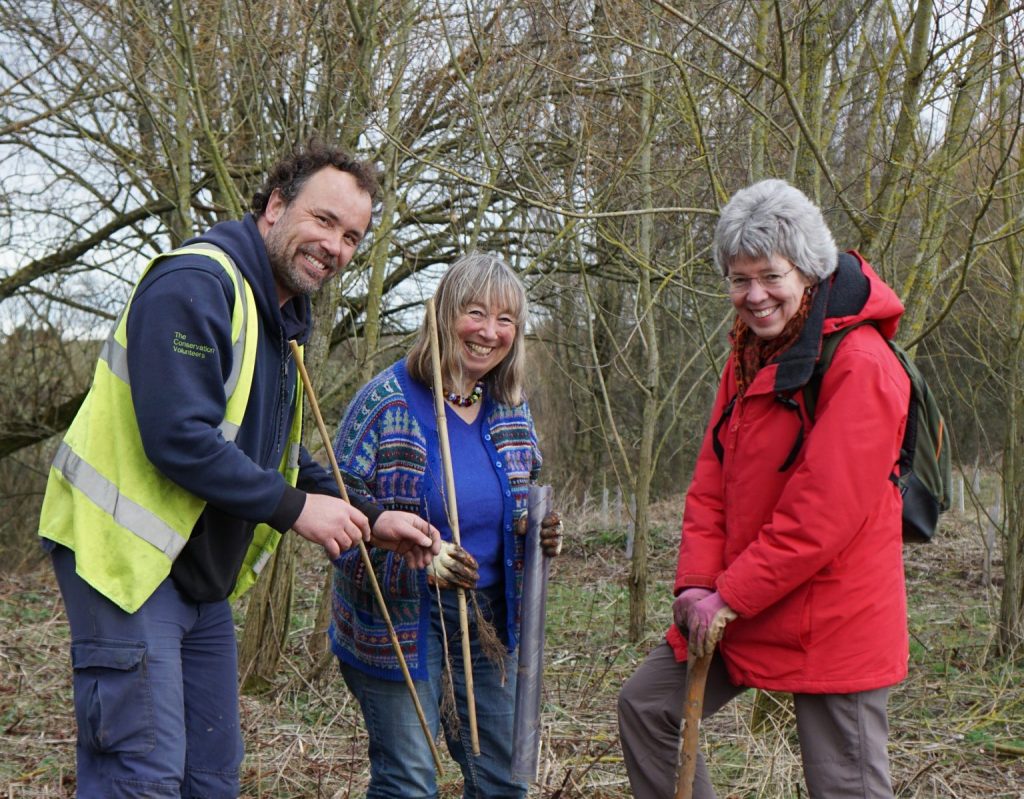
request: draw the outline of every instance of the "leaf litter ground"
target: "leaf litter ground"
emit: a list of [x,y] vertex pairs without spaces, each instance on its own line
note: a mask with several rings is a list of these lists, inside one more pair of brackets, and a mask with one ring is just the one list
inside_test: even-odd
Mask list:
[[[949,513],[936,543],[905,549],[910,601],[911,661],[909,678],[892,692],[890,707],[892,769],[898,798],[1015,799],[1024,796],[1024,669],[994,658],[993,643],[998,590],[986,583],[985,550],[974,520]],[[549,589],[541,769],[530,797],[608,799],[630,796],[617,737],[615,709],[617,690],[650,648],[658,643],[670,618],[670,582],[673,577],[681,501],[659,503],[654,510],[647,635],[636,645],[627,642],[629,565],[625,555],[626,531],[586,506],[568,515],[566,549],[553,566]],[[241,709],[247,753],[243,768],[243,798],[254,799],[361,797],[367,781],[366,741],[357,707],[334,667],[316,677],[308,648],[323,563],[311,548],[303,550],[288,648],[275,685],[266,695],[241,697]],[[74,796],[74,719],[68,658],[68,634],[60,598],[47,563],[41,559],[25,572],[0,575],[0,798]],[[735,799],[792,799],[805,796],[788,696],[748,692],[702,728],[703,744],[721,797]],[[461,777],[441,746],[446,768],[440,786],[442,797],[461,796]],[[992,581],[999,583],[1000,563],[991,566]]]

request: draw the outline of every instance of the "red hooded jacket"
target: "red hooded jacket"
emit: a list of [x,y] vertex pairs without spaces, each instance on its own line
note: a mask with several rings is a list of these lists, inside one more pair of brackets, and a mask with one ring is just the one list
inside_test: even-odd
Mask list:
[[[728,359],[686,500],[675,592],[690,587],[715,588],[739,617],[726,627],[719,649],[735,684],[796,693],[849,693],[892,685],[907,675],[908,643],[901,529],[902,500],[892,479],[905,427],[910,391],[909,378],[883,339],[894,336],[903,307],[899,299],[858,253],[841,254],[835,276],[818,286],[807,321],[796,342],[760,371],[729,413],[724,413],[736,390],[732,356]],[[874,322],[847,333],[822,378],[814,423],[807,419],[801,388],[811,377],[824,335],[866,320]],[[679,660],[686,659],[686,640],[673,624],[667,637]],[[803,440],[792,466],[780,472],[803,429]]]

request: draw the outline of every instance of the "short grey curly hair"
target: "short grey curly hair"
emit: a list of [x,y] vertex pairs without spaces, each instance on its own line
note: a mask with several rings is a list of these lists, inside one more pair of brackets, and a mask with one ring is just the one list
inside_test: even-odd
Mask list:
[[803,192],[781,179],[766,179],[737,191],[723,208],[715,230],[713,247],[715,263],[726,277],[732,262],[736,257],[769,258],[775,254],[785,257],[813,282],[819,282],[831,275],[837,266],[838,251],[832,235],[819,209]]

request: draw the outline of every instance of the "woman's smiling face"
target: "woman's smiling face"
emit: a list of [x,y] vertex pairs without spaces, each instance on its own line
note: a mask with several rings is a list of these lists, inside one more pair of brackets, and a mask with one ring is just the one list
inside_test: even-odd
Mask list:
[[729,291],[731,300],[741,319],[759,338],[772,339],[781,333],[789,321],[799,310],[804,293],[811,284],[810,280],[790,262],[781,256],[774,254],[769,258],[738,255],[730,262],[728,279],[734,282]]
[[469,303],[457,319],[454,331],[460,346],[460,359],[463,377],[468,382],[461,388],[468,391],[474,384],[497,366],[509,354],[517,333],[516,317],[510,310],[493,303],[489,307],[480,302]]

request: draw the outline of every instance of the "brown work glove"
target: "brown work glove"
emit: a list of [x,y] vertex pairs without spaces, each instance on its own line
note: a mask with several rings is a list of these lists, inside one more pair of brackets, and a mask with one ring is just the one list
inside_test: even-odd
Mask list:
[[[552,511],[545,516],[541,523],[540,538],[540,544],[543,554],[548,557],[557,557],[561,552],[563,540],[563,526],[560,514],[556,511]],[[528,533],[528,521],[525,515],[517,520],[515,527],[516,534],[524,536]]]
[[436,555],[426,568],[427,580],[429,584],[442,589],[459,588],[470,590],[474,589],[479,579],[478,564],[474,557],[466,550],[450,541],[442,541],[440,554]]

